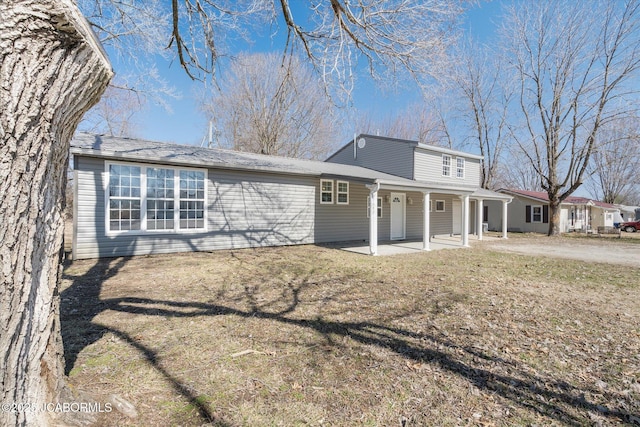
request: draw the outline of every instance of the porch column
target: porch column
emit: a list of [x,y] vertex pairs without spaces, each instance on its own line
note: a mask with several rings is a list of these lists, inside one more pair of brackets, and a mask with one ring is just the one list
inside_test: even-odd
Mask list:
[[377,183],[372,185],[366,185],[370,189],[369,200],[369,237],[370,255],[377,255],[378,237],[377,212],[377,195],[381,185]]
[[425,251],[430,251],[430,192],[423,192],[423,245],[422,249]]
[[476,210],[476,223],[477,237],[479,241],[483,240],[483,199],[477,199],[476,202],[477,209]]
[[469,235],[468,237],[469,231],[469,195],[461,196],[463,201],[462,206],[463,213],[462,224],[462,244],[465,248],[469,246]]
[[507,239],[507,218],[508,210],[507,206],[510,201],[503,201],[502,218],[502,238]]

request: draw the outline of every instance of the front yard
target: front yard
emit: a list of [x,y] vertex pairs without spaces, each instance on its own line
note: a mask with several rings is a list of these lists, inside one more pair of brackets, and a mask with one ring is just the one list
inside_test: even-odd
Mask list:
[[62,291],[62,324],[67,367],[73,389],[90,393],[99,402],[108,402],[114,394],[135,405],[136,417],[115,411],[96,415],[98,425],[262,426],[327,425],[413,426],[430,425],[587,425],[640,424],[640,268],[497,252],[483,244],[472,248],[388,257],[369,257],[327,248],[309,246],[78,261],[65,267]]

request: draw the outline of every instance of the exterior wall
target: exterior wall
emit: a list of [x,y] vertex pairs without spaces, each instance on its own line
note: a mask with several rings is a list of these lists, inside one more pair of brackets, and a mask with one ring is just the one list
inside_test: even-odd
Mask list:
[[513,201],[508,206],[508,220],[507,225],[508,231],[523,232],[548,233],[549,227],[549,223],[539,222],[535,222],[526,223],[526,205],[539,205],[543,206],[547,203],[524,198],[514,197]]
[[355,159],[354,156],[353,141],[329,158],[328,162],[360,166],[409,179],[413,179],[413,151],[416,144],[409,142],[367,135],[363,135],[367,145],[363,148],[357,148]]
[[[483,204],[488,210],[488,217],[486,222],[488,223],[488,231],[502,231],[502,216],[503,202],[494,200],[484,200]],[[512,207],[512,204],[508,204],[508,211],[510,211]],[[510,226],[510,224],[507,225]]]
[[259,173],[247,173],[234,171],[208,170],[207,195],[207,232],[193,233],[159,232],[155,233],[107,235],[105,223],[105,205],[104,182],[106,176],[104,159],[76,156],[76,175],[77,195],[74,206],[74,221],[77,227],[74,237],[73,259],[194,251],[294,244],[314,243],[314,209],[318,179],[311,177],[296,177]]
[[[413,179],[420,181],[433,182],[438,182],[444,184],[449,184],[466,185],[476,187],[480,186],[480,159],[470,158],[462,156],[451,155],[451,176],[442,176],[442,159],[443,153],[422,148],[416,148],[414,155],[414,161],[415,167]],[[465,174],[464,178],[456,178],[456,157],[465,157]]]
[[[315,243],[358,241],[369,242],[369,219],[367,215],[367,199],[370,191],[365,185],[351,182],[350,186],[349,205],[327,204],[321,204],[318,197],[316,202]],[[422,193],[412,192],[406,192],[406,239],[422,239],[422,228],[423,220],[422,203],[423,197]],[[389,199],[391,191],[381,189],[378,193],[378,197],[382,199],[382,218],[378,218],[378,240],[381,242],[390,240],[391,223],[390,219],[391,209]],[[319,182],[316,190],[319,191]]]

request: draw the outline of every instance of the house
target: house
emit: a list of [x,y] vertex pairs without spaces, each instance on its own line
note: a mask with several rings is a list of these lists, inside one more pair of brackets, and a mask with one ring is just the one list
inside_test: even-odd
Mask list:
[[[511,196],[479,189],[479,157],[471,154],[423,145],[416,142],[363,135],[348,143],[326,162],[304,160],[133,139],[78,133],[71,142],[74,166],[74,210],[73,259],[284,245],[352,241],[368,241],[371,254],[376,255],[379,240],[422,239],[423,249],[428,250],[431,237],[438,234],[459,235],[461,244],[467,247],[470,232],[482,239],[483,201],[490,200],[501,202],[505,213]],[[402,152],[396,164],[380,160],[396,155],[396,151]],[[359,164],[351,164],[345,152],[352,152]]]
[[[513,202],[509,205],[508,217],[509,231],[547,233],[549,228],[549,199],[546,192],[531,191],[514,189],[500,189],[499,192],[513,196]],[[613,227],[615,218],[619,215],[619,209],[614,205],[589,199],[583,197],[569,196],[561,203],[560,232],[570,232],[574,231],[589,232],[600,226]],[[498,212],[499,207],[488,203],[489,212]],[[497,225],[489,222],[489,230]]]

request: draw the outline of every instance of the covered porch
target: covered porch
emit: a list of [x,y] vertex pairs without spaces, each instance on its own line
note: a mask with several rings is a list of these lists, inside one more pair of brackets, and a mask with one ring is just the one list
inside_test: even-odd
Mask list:
[[[415,181],[400,185],[396,182],[386,182],[377,179],[373,184],[367,185],[369,191],[368,204],[369,235],[368,246],[351,246],[352,252],[367,253],[374,256],[420,250],[421,251],[469,246],[471,229],[475,230],[474,239],[483,240],[485,210],[483,204],[484,200],[498,200],[502,202],[503,210],[503,217],[507,218],[507,206],[513,199],[509,196],[482,189],[436,185]],[[378,224],[381,190],[388,194],[390,232],[388,241],[383,245],[379,245]],[[420,216],[422,240],[406,240],[407,214],[407,201],[411,204],[417,204],[421,209]],[[504,220],[502,228],[502,238],[507,238],[507,224]],[[410,193],[420,195],[421,200],[414,200],[406,195]],[[446,226],[448,235],[443,236],[443,222],[448,222]],[[472,200],[474,208],[472,214],[471,207]],[[437,224],[433,223],[437,217]]]

